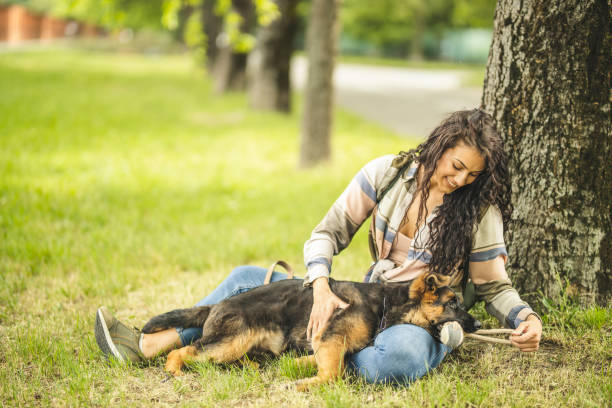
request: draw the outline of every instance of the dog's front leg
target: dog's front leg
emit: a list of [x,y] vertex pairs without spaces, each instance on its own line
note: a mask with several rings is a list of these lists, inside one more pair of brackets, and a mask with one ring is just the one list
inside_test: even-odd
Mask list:
[[299,391],[304,391],[311,387],[323,384],[338,378],[344,371],[344,357],[346,350],[344,338],[336,337],[317,344],[313,340],[313,347],[315,350],[314,358],[316,361],[318,369],[317,376],[301,380],[296,382],[296,386]]
[[165,366],[165,370],[175,376],[180,376],[184,374],[181,370],[185,363],[187,361],[191,360],[197,353],[196,347],[192,346],[186,346],[179,349],[174,350],[169,353],[167,359]]

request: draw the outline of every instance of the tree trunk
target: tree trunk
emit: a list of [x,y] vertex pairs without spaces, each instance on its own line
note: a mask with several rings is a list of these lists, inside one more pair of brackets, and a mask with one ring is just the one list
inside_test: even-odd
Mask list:
[[249,98],[251,107],[258,109],[290,112],[290,60],[293,52],[295,35],[297,30],[298,19],[296,12],[296,6],[299,0],[276,0],[281,16],[268,25],[259,29],[256,49],[249,55],[247,68],[249,75]]
[[410,59],[414,61],[422,61],[424,56],[423,45],[423,39],[426,28],[426,21],[425,10],[420,6],[425,6],[422,3],[415,7],[415,13],[413,23],[413,30],[412,37],[410,40]]
[[300,163],[301,167],[310,167],[318,162],[330,159],[330,137],[333,108],[333,86],[332,81],[338,33],[338,8],[339,0],[313,0],[307,34],[308,75],[305,92],[304,114],[303,118]]
[[509,232],[509,268],[513,281],[525,294],[555,296],[565,289],[579,296],[584,303],[597,301],[605,304],[611,300],[612,260],[612,182],[611,70],[611,9],[605,0],[553,0],[544,2],[531,0],[499,0],[495,14],[494,34],[489,57],[484,88],[483,105],[494,117],[510,151],[514,210],[513,222]]
[[215,9],[217,0],[203,0],[201,4],[202,9],[201,18],[202,28],[206,38],[206,68],[211,73],[215,65],[217,57],[219,53],[219,49],[217,46],[217,40],[223,28],[223,18],[215,13]]
[[[214,87],[216,92],[221,93],[228,91],[243,91],[246,87],[246,73],[247,53],[235,52],[231,44],[218,35],[215,41],[218,51],[212,68],[212,72],[214,79]],[[240,29],[243,33],[251,32],[255,25],[256,20],[254,4],[251,0],[232,0],[232,6],[243,19]]]
[[246,87],[246,71],[247,53],[238,53],[233,51],[231,45],[227,45],[218,51],[212,71],[214,79],[214,88],[217,93],[223,93],[229,91],[243,91]]

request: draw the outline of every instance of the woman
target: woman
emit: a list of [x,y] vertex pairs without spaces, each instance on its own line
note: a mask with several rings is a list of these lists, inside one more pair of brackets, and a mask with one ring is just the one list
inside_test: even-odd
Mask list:
[[[435,129],[424,143],[408,153],[375,159],[362,168],[313,232],[303,249],[308,272],[304,283],[313,287],[314,302],[307,331],[308,339],[322,327],[336,309],[348,306],[331,291],[328,282],[333,256],[343,250],[366,219],[371,217],[370,248],[375,261],[365,278],[370,282],[400,281],[413,279],[427,270],[451,276],[451,282],[460,292],[468,280],[473,284],[476,297],[485,301],[487,310],[504,324],[516,330],[509,336],[513,345],[525,352],[537,351],[542,331],[541,320],[520,297],[509,281],[505,268],[507,257],[502,233],[512,213],[510,181],[503,144],[490,116],[481,110],[455,112]],[[370,382],[408,382],[421,377],[443,360],[450,348],[436,341],[422,328],[409,324],[389,327],[377,335],[374,344],[352,355],[348,368]],[[190,344],[202,335],[201,328],[178,328],[145,335],[128,328],[118,321],[104,308],[99,308],[96,322],[96,337],[103,352],[123,360],[139,361],[176,347]],[[235,269],[226,280],[197,305],[210,305],[263,284],[266,269],[246,266]],[[275,272],[271,281],[284,279],[285,275]]]

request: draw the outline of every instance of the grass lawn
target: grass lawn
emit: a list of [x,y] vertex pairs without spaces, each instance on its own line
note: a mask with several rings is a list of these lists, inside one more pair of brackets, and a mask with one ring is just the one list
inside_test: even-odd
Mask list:
[[[333,143],[333,162],[310,170],[297,170],[300,112],[287,116],[248,110],[244,94],[213,95],[210,83],[186,56],[158,57],[62,50],[0,54],[0,380],[0,406],[97,406],[120,405],[149,406],[424,406],[606,406],[611,404],[612,316],[611,308],[579,308],[566,298],[550,300],[545,314],[545,339],[538,354],[523,354],[510,348],[467,342],[448,357],[439,369],[409,387],[371,386],[351,377],[304,394],[286,390],[284,386],[303,376],[287,357],[267,362],[260,370],[232,366],[196,365],[183,378],[167,380],[161,357],[143,368],[105,363],[93,336],[94,312],[101,305],[107,305],[121,320],[140,327],[153,315],[173,308],[190,306],[214,288],[236,265],[249,264],[266,266],[279,257],[292,263],[302,276],[302,244],[359,167],[376,156],[415,146],[416,140],[406,140],[341,111],[336,116]],[[335,278],[360,279],[369,262],[365,228],[334,264]],[[490,327],[498,326],[479,306],[475,313]]]

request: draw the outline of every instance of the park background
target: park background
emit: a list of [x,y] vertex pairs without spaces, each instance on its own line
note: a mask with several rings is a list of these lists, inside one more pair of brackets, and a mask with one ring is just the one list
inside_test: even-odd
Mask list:
[[[582,288],[580,279],[560,267],[538,271],[555,285],[522,288],[544,320],[544,338],[540,352],[527,355],[509,348],[466,342],[438,370],[407,388],[368,385],[350,377],[303,395],[284,390],[285,385],[308,374],[299,372],[288,357],[270,361],[260,370],[232,366],[196,365],[185,378],[166,380],[162,357],[143,368],[106,363],[92,336],[95,308],[105,304],[122,320],[139,327],[153,314],[195,303],[239,264],[267,265],[278,258],[287,259],[303,275],[302,244],[359,167],[374,157],[413,147],[450,111],[480,105],[487,58],[494,34],[495,1],[399,1],[326,3],[336,6],[326,41],[342,51],[335,59],[335,77],[325,76],[339,106],[328,105],[326,136],[329,156],[319,164],[305,160],[308,94],[307,73],[293,78],[298,91],[269,83],[257,94],[257,71],[265,80],[268,69],[247,72],[247,55],[255,55],[265,38],[286,39],[286,32],[274,35],[288,2],[294,5],[293,40],[272,61],[292,61],[293,70],[306,70],[306,60],[318,57],[305,46],[316,2],[132,1],[37,1],[0,2],[0,275],[0,384],[3,406],[139,405],[312,406],[607,406],[612,398],[609,287]],[[360,280],[370,261],[364,228],[334,263],[335,278]],[[202,22],[211,3],[220,29],[215,38],[223,59],[213,57]],[[9,13],[31,16],[29,32],[10,32]],[[498,327],[479,304],[473,312],[489,327]],[[609,149],[609,118],[600,124],[607,134],[601,149]],[[598,181],[609,187],[609,174],[602,167]],[[349,75],[357,75],[358,90],[346,86]],[[408,74],[417,75],[417,84],[401,85]],[[390,107],[382,107],[385,95],[393,95]],[[597,216],[607,222],[609,238],[609,210]],[[269,68],[285,74],[287,64]],[[609,74],[599,79],[609,88]]]

